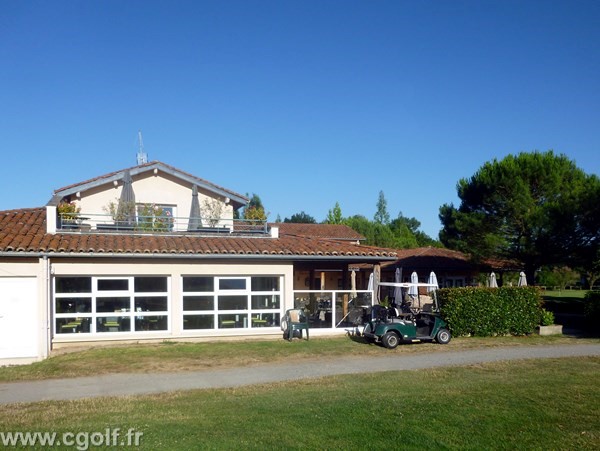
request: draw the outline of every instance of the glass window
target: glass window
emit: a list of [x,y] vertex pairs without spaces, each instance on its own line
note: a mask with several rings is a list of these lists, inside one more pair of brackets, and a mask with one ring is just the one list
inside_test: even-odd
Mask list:
[[135,321],[135,331],[153,331],[168,330],[168,316],[143,315],[141,316],[136,316]]
[[248,296],[218,296],[218,310],[248,310]]
[[98,291],[127,291],[129,288],[129,279],[98,279]]
[[90,328],[91,318],[68,317],[66,318],[56,318],[56,332],[60,334],[71,333],[86,333],[90,332]]
[[140,331],[163,331],[169,329],[169,310],[170,306],[169,289],[169,276],[133,276],[131,277],[56,277],[54,283],[56,292],[54,298],[55,319],[54,328],[55,334],[83,333],[135,332]]
[[151,297],[135,297],[135,312],[156,311],[168,311],[168,304],[166,296],[157,296]]
[[104,298],[96,298],[96,312],[115,312],[119,311],[124,312],[129,311],[131,302],[129,297],[108,297]]
[[134,286],[135,292],[139,293],[146,292],[152,293],[157,292],[167,292],[167,277],[134,277]]
[[187,276],[183,278],[183,292],[214,292],[214,277],[191,277]]
[[246,279],[219,279],[219,290],[246,290]]
[[260,314],[252,314],[251,323],[253,328],[256,327],[272,327],[280,325],[280,313],[262,313]]
[[55,281],[56,293],[91,293],[91,277],[56,277]]
[[172,231],[175,219],[174,214],[174,206],[162,205],[157,205],[155,210],[154,225],[155,230],[164,231]]
[[[198,295],[183,295],[183,312],[191,312],[184,315],[183,329],[213,329],[267,327],[278,327],[280,322],[281,296],[281,276],[201,276],[185,276],[183,279],[184,293],[194,292]],[[219,314],[215,317],[206,313],[217,310]]]
[[56,313],[87,313],[91,312],[91,298],[56,298]]
[[97,318],[96,323],[97,332],[131,332],[131,322],[129,317],[123,316],[116,316],[114,317],[103,317]]
[[251,291],[279,291],[279,285],[280,277],[251,277]]
[[252,310],[267,309],[280,309],[280,295],[252,295],[251,299],[252,299]]
[[183,311],[206,310],[214,310],[214,296],[184,296],[183,301]]
[[219,329],[236,328],[244,328],[248,327],[247,315],[241,314],[218,314],[219,324]]
[[195,329],[214,329],[214,315],[184,315],[184,320],[183,326],[184,330]]
[[163,205],[146,203],[142,204],[136,204],[137,211],[138,229],[145,231],[169,231],[173,230],[174,216],[175,207]]

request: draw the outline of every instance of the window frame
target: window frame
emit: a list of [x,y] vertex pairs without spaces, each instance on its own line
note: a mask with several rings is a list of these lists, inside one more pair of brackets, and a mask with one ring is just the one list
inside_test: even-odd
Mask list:
[[[278,328],[282,317],[282,307],[284,274],[266,274],[242,276],[238,275],[199,275],[187,274],[181,276],[182,296],[181,300],[182,310],[181,328],[184,332],[225,330],[230,328],[247,330],[251,330],[260,327]],[[189,277],[212,277],[214,281],[213,286],[213,291],[185,291],[183,288],[185,284],[184,280]],[[213,308],[205,310],[185,310],[185,297],[200,297],[198,296],[213,297]],[[278,278],[278,290],[262,290],[252,291],[252,278]],[[220,309],[219,298],[230,297],[235,296],[246,297],[245,308]],[[199,329],[187,328],[185,323],[196,316],[212,317],[212,328]],[[253,298],[259,296],[272,297],[277,295],[276,306],[266,306],[262,308],[253,308]],[[221,281],[232,280],[240,279],[245,281],[245,288],[221,288]]]
[[[108,334],[127,334],[136,335],[142,333],[166,333],[171,331],[172,306],[171,299],[171,275],[100,276],[84,275],[54,275],[52,283],[52,324],[53,337],[65,337],[76,333],[88,336],[104,336]],[[56,286],[59,278],[91,278],[91,292],[71,293],[56,293]],[[135,292],[135,279],[144,277],[166,278],[166,291],[147,292],[145,291]],[[89,312],[57,313],[57,306],[63,299],[90,299],[91,308]],[[136,299],[141,297],[148,298],[166,298],[166,310],[143,311],[136,309]],[[99,299],[124,298],[128,299],[128,305],[112,311],[98,312]],[[105,280],[128,280],[128,290],[100,290],[98,282]],[[138,329],[137,324],[155,324],[158,329]],[[128,328],[120,329],[127,324]]]

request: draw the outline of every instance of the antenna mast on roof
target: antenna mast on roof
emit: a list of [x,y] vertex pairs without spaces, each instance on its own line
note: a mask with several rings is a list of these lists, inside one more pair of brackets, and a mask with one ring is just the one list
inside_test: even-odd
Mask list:
[[137,155],[137,164],[140,165],[147,163],[147,155],[144,151],[142,136],[141,130],[139,130],[138,133],[139,145],[139,149]]

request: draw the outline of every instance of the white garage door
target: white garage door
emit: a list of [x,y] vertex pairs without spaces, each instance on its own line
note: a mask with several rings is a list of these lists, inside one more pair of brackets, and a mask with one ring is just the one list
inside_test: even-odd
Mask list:
[[39,316],[37,296],[37,287],[36,278],[0,278],[0,359],[10,358],[37,357],[39,353]]

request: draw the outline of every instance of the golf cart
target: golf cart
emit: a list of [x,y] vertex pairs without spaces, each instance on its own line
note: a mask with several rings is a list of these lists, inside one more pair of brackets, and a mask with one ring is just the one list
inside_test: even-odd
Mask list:
[[[435,290],[437,286],[424,283],[409,283],[381,282],[379,287],[392,287],[397,294],[390,306],[374,305],[367,315],[362,335],[368,341],[382,343],[386,348],[393,349],[402,342],[429,342],[436,341],[441,344],[447,344],[451,339],[451,335],[444,320],[440,317]],[[423,290],[428,294],[422,295]]]

